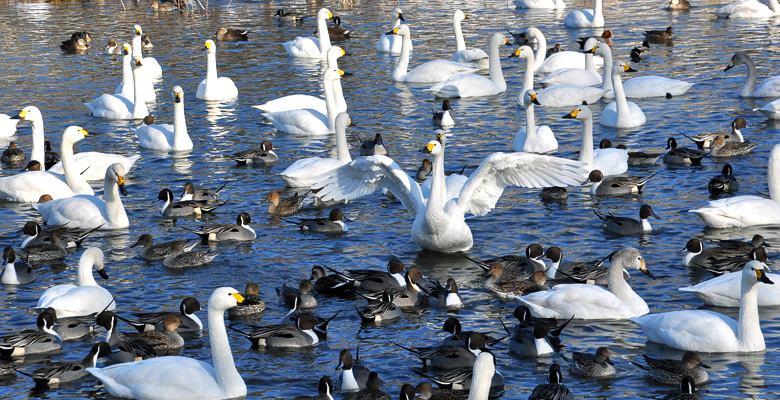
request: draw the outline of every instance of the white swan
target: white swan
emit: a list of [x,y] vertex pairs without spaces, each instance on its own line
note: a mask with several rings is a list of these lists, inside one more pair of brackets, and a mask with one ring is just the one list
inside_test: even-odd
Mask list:
[[[540,81],[541,86],[550,86],[562,84],[574,84],[582,86],[598,86],[602,84],[602,77],[599,75],[594,62],[594,57],[592,52],[585,52],[585,69],[577,68],[565,68],[557,69]],[[594,47],[598,44],[598,40],[594,38],[589,38],[585,43],[584,48],[589,49]]]
[[220,101],[232,99],[238,97],[238,91],[232,79],[225,77],[219,77],[217,73],[216,58],[216,46],[213,40],[206,40],[203,51],[207,51],[207,76],[199,85],[196,93],[196,97],[203,100],[211,100]]
[[[708,305],[723,307],[740,307],[741,285],[741,272],[730,272],[692,286],[678,288],[678,290],[691,293]],[[759,307],[772,307],[780,305],[780,285],[758,285],[757,303]],[[780,274],[767,273],[767,276],[773,281],[780,281]]]
[[[132,102],[134,102],[134,90],[133,63],[133,58],[131,54],[131,48],[129,44],[123,42],[122,49],[122,80],[115,90],[114,94],[123,96]],[[148,103],[156,101],[156,93],[152,81],[141,74],[139,75],[142,76],[141,82],[141,89],[144,101]],[[143,71],[143,66],[140,70]]]
[[643,330],[649,341],[663,344],[678,349],[709,353],[742,352],[754,352],[766,350],[764,338],[761,330],[758,309],[758,283],[773,284],[767,276],[769,268],[762,262],[754,259],[746,264],[742,272],[738,273],[741,277],[741,287],[739,321],[715,312],[703,310],[685,310],[653,314],[633,319]]
[[776,97],[780,96],[780,76],[767,77],[756,89],[756,69],[755,64],[748,54],[740,50],[734,54],[724,71],[727,71],[740,64],[744,64],[747,68],[747,77],[740,91],[740,97]]
[[125,171],[121,164],[114,164],[105,171],[104,190],[105,201],[94,196],[80,195],[69,198],[49,201],[42,203],[36,203],[32,206],[37,209],[44,219],[50,225],[66,225],[70,228],[83,228],[120,229],[129,227],[129,222],[120,197],[120,190],[123,195],[127,193],[125,189]]
[[536,93],[532,88],[524,93],[524,97],[526,125],[518,130],[515,136],[512,147],[515,152],[544,153],[558,149],[558,143],[551,128],[546,125],[536,126],[534,111],[534,104],[539,104]]
[[452,20],[456,43],[456,50],[451,59],[452,61],[470,64],[480,69],[487,69],[489,66],[489,56],[482,50],[478,48],[467,49],[462,31],[461,22],[468,18],[463,11],[459,9],[454,12]]
[[708,206],[689,211],[698,216],[708,227],[719,228],[739,228],[764,225],[780,225],[780,174],[780,144],[774,146],[769,156],[768,165],[768,186],[770,195],[769,199],[756,196],[737,196],[709,202]]
[[507,87],[502,71],[500,59],[499,47],[507,43],[506,39],[501,33],[496,33],[492,35],[490,42],[490,61],[489,78],[480,75],[472,74],[462,74],[453,76],[438,83],[426,91],[431,92],[437,97],[443,98],[472,97],[489,96],[505,92]]
[[209,335],[213,365],[192,358],[177,356],[158,357],[135,362],[115,364],[104,368],[90,368],[86,370],[100,380],[112,396],[145,400],[159,400],[192,398],[205,399],[227,399],[241,397],[247,395],[247,388],[242,378],[236,369],[229,343],[223,318],[225,311],[242,303],[244,299],[235,289],[227,287],[215,289],[208,302]]
[[333,171],[311,188],[322,189],[318,194],[322,200],[350,200],[369,194],[381,188],[386,188],[398,198],[413,218],[412,241],[425,249],[447,253],[465,251],[471,248],[473,243],[471,231],[465,221],[465,214],[470,213],[476,216],[485,215],[493,208],[507,186],[539,187],[573,185],[581,182],[586,173],[579,162],[554,157],[525,153],[495,153],[486,157],[462,188],[458,197],[446,202],[446,195],[443,145],[435,140],[427,143],[423,150],[433,156],[432,187],[430,198],[426,202],[416,181],[408,175],[389,157],[378,155],[359,158]]
[[742,0],[720,7],[713,12],[720,18],[739,19],[749,19],[768,18],[776,16],[780,13],[780,7],[777,0],[768,0],[768,6],[757,0]]
[[334,90],[334,81],[339,79],[344,73],[344,71],[335,69],[326,69],[322,76],[323,87],[327,109],[327,114],[323,114],[317,110],[311,109],[298,109],[286,111],[267,113],[262,113],[263,117],[270,121],[278,131],[293,134],[313,136],[324,135],[334,132],[334,125],[336,114],[336,110]]
[[[623,83],[623,90],[626,98],[664,97],[668,95],[676,96],[681,95],[688,91],[694,85],[685,81],[655,76],[644,76],[630,79]],[[605,44],[596,44],[596,47],[585,44],[586,53],[590,53],[594,52],[601,55],[608,62],[608,66],[604,72],[604,77],[611,77],[603,82],[609,84],[601,87],[609,91],[603,96],[606,98],[614,98],[615,94],[612,84],[611,74],[613,69],[611,48]]]
[[[646,119],[645,115],[641,109],[636,103],[627,101],[620,76],[624,72],[637,72],[624,62],[616,61],[612,67],[612,84],[615,95],[615,101],[607,105],[600,116],[599,123],[605,126],[615,128],[630,128],[640,126],[646,123]],[[605,46],[607,44],[600,44],[598,47]]]
[[572,317],[576,319],[598,319],[609,320],[626,319],[647,314],[649,309],[646,303],[639,295],[635,293],[625,279],[622,271],[630,269],[636,269],[651,277],[654,277],[647,268],[643,257],[637,248],[628,247],[621,250],[612,255],[612,260],[608,268],[608,290],[598,285],[584,284],[559,284],[549,290],[537,292],[516,298],[529,308],[533,316],[541,318],[568,319]]
[[83,252],[80,258],[77,271],[78,277],[78,285],[66,284],[54,286],[44,291],[37,303],[36,308],[43,309],[50,307],[54,308],[58,318],[88,315],[94,313],[98,313],[104,310],[113,310],[116,306],[112,295],[104,288],[98,285],[93,276],[93,268],[103,279],[109,279],[104,269],[104,254],[99,248],[90,247]]
[[599,28],[604,27],[605,23],[602,10],[602,0],[594,0],[594,9],[582,9],[572,10],[565,18],[565,26],[572,28]]
[[349,151],[346,136],[346,128],[350,123],[350,119],[348,113],[340,113],[336,118],[335,122],[336,144],[336,152],[337,158],[324,157],[312,157],[300,159],[295,162],[279,174],[280,177],[288,187],[309,187],[317,182],[322,175],[344,165],[352,161]]
[[[143,32],[141,26],[136,24],[133,28],[134,35],[132,41],[132,52],[133,58],[141,59],[142,61],[141,77],[149,79],[160,79],[163,77],[162,68],[155,58],[151,57],[143,57],[142,50],[143,49],[142,40]],[[149,101],[146,98],[145,101]]]
[[283,44],[289,56],[296,58],[305,58],[324,59],[331,44],[328,33],[327,20],[333,18],[332,12],[325,8],[321,8],[316,15],[317,21],[317,26],[318,38],[308,37],[297,37],[293,40]]
[[780,119],[780,98],[764,105],[763,107],[752,110],[757,111],[763,113],[767,118],[776,120]]
[[[541,106],[556,107],[567,107],[579,105],[585,102],[589,104],[593,103],[599,100],[606,91],[600,88],[589,87],[569,84],[562,84],[549,87],[537,93],[537,99]],[[534,55],[532,49],[527,46],[520,46],[509,58],[517,57],[526,59],[526,67],[523,86],[518,97],[518,105],[524,105],[524,94],[533,88],[534,72]]]
[[134,94],[132,99],[127,98],[122,95],[110,94],[103,94],[94,100],[85,104],[90,110],[94,117],[116,120],[141,119],[149,115],[148,109],[145,103],[141,86],[141,80],[140,69],[142,62],[140,58],[136,58],[133,69],[134,83]]
[[6,114],[0,114],[0,137],[10,137],[16,135],[16,128],[20,118],[15,118],[10,116]]
[[472,73],[477,71],[478,69],[466,64],[445,60],[435,60],[424,63],[409,71],[408,67],[411,51],[411,41],[409,28],[406,24],[402,24],[387,34],[401,35],[403,41],[401,53],[397,64],[392,75],[392,79],[396,81],[418,83],[424,83],[439,82],[452,76],[465,73]]
[[[536,38],[537,44],[537,48],[534,60],[534,71],[540,73],[549,73],[562,68],[574,68],[585,69],[586,58],[584,53],[569,51],[561,51],[552,55],[548,58],[546,57],[547,47],[547,42],[545,37],[539,28],[531,27],[526,30],[526,36],[529,41]],[[594,58],[594,63],[598,68],[604,64],[604,60],[600,58]]]
[[613,148],[599,149],[593,150],[593,127],[592,112],[588,106],[583,105],[562,117],[566,119],[578,119],[583,125],[583,131],[582,142],[579,157],[579,161],[584,162],[588,171],[597,170],[601,171],[604,176],[613,175],[618,175],[627,172],[628,166],[628,150]]
[[[78,165],[74,156],[74,144],[82,140],[88,135],[87,131],[77,126],[70,126],[63,132],[61,143],[61,162],[57,164],[61,165],[65,180],[75,195],[94,195],[94,191],[87,181],[83,173],[84,170]],[[53,168],[49,172],[54,174]]]
[[559,9],[567,7],[563,0],[513,0],[514,5],[518,8],[537,9]]
[[31,131],[32,135],[32,148],[30,160],[33,161],[37,161],[44,169],[46,164],[45,147],[44,127],[42,115],[37,107],[33,106],[26,106],[15,116],[11,118],[15,120],[22,120],[31,122],[32,127]]
[[174,124],[160,124],[146,125],[134,130],[134,132],[138,138],[140,147],[149,149],[165,151],[185,151],[193,149],[193,144],[188,134],[184,109],[184,95],[181,86],[175,86],[172,91],[172,95],[174,102]]
[[[391,35],[383,35],[379,39],[376,46],[377,52],[383,53],[400,54],[402,46],[402,37]],[[397,7],[393,10],[392,17],[394,22],[391,30],[400,26],[401,22],[406,20],[403,17],[402,10]]]

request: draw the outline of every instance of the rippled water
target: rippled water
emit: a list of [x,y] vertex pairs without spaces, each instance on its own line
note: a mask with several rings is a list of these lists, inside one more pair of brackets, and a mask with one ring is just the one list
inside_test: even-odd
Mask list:
[[[460,257],[421,252],[410,240],[411,221],[399,203],[376,194],[343,207],[351,221],[349,234],[334,238],[303,234],[281,220],[264,216],[266,193],[283,185],[276,175],[296,159],[335,150],[332,140],[293,137],[262,123],[259,111],[249,107],[285,94],[318,92],[321,64],[287,59],[280,42],[315,31],[311,21],[298,25],[278,24],[271,17],[277,8],[291,6],[286,2],[213,4],[210,13],[156,15],[130,3],[126,13],[116,1],[85,3],[4,3],[0,8],[0,110],[12,114],[26,105],[37,105],[44,115],[47,137],[58,147],[62,129],[78,123],[91,133],[76,149],[134,154],[140,152],[130,123],[93,119],[83,103],[112,90],[121,78],[121,65],[100,51],[109,37],[128,40],[135,22],[154,38],[153,52],[165,72],[152,113],[166,122],[172,120],[171,86],[184,87],[189,131],[196,148],[189,156],[175,157],[144,150],[129,176],[125,205],[132,223],[129,230],[97,234],[87,242],[106,251],[109,280],[103,283],[116,297],[119,311],[175,309],[183,296],[195,296],[204,304],[214,287],[233,286],[241,290],[248,281],[262,282],[262,295],[270,305],[263,320],[274,322],[287,311],[278,306],[274,288],[308,277],[312,264],[324,264],[337,268],[382,268],[393,255],[437,278],[455,277],[468,304],[458,315],[466,328],[501,332],[497,317],[510,315],[515,304],[500,302],[483,290],[478,270]],[[633,176],[661,170],[640,198],[592,200],[586,188],[573,188],[567,204],[541,204],[536,190],[508,189],[490,215],[468,219],[476,242],[470,254],[480,258],[521,251],[531,242],[561,246],[569,259],[596,259],[622,246],[640,247],[657,279],[635,277],[630,283],[654,311],[701,307],[701,302],[675,289],[710,277],[681,268],[679,251],[691,236],[750,238],[757,230],[704,232],[701,223],[686,211],[707,202],[706,181],[720,171],[723,162],[707,159],[702,167],[631,168]],[[733,52],[746,49],[756,61],[762,78],[780,69],[777,52],[778,21],[717,21],[709,12],[717,1],[698,1],[688,13],[662,11],[665,1],[605,1],[605,18],[614,35],[616,59],[627,59],[631,48],[641,42],[643,30],[675,26],[674,46],[655,46],[635,68],[644,73],[674,77],[696,83],[686,95],[671,99],[637,99],[649,122],[637,129],[616,131],[596,124],[594,136],[642,149],[661,148],[667,136],[727,129],[731,120],[740,115],[748,121],[746,136],[761,144],[751,155],[731,160],[744,192],[766,191],[766,159],[779,127],[751,110],[769,100],[739,99],[736,94],[744,78],[744,67],[722,73]],[[344,310],[331,324],[330,340],[314,349],[298,352],[254,351],[245,339],[231,333],[232,350],[251,397],[282,398],[315,393],[318,378],[325,374],[334,376],[339,349],[360,347],[363,361],[379,372],[394,399],[402,383],[420,381],[409,369],[419,361],[389,344],[390,339],[418,345],[437,343],[445,312],[434,310],[403,317],[398,323],[362,328],[353,308],[359,301],[320,298],[322,316]],[[396,58],[375,54],[375,39],[391,27],[387,17],[396,3],[383,1],[347,9],[325,3],[356,36],[342,45],[348,54],[340,60],[341,68],[354,74],[342,82],[355,127],[350,129],[350,146],[355,149],[358,136],[383,135],[396,162],[413,172],[421,157],[417,150],[432,137],[429,109],[439,107],[423,86],[392,83],[389,78]],[[210,188],[226,183],[230,202],[208,220],[230,223],[240,211],[248,211],[259,234],[256,242],[214,246],[221,255],[208,267],[173,273],[155,263],[145,263],[129,247],[141,233],[151,233],[158,240],[193,236],[181,227],[198,227],[200,222],[160,218],[159,204],[150,204],[163,186],[179,191],[186,180]],[[463,24],[468,44],[486,49],[489,35],[506,27],[516,30],[535,24],[547,34],[549,43],[571,48],[573,39],[588,32],[563,28],[564,11],[517,11],[510,2],[405,2],[402,6],[415,42],[413,60],[449,58],[454,48],[450,22],[453,9],[462,7],[472,18]],[[630,322],[574,322],[563,335],[567,353],[610,346],[620,373],[614,380],[564,379],[579,398],[657,398],[673,389],[651,383],[629,362],[646,353],[679,358],[679,352],[645,344],[644,335]],[[450,168],[475,167],[488,153],[511,150],[511,139],[525,118],[515,103],[525,66],[520,61],[502,59],[509,90],[505,94],[481,99],[452,101],[457,125],[449,133],[446,163]],[[774,398],[778,392],[778,310],[766,309],[761,314],[768,351],[749,355],[703,355],[704,361],[712,366],[712,382],[699,389],[706,398]],[[34,284],[0,290],[0,332],[10,332],[35,325],[32,308],[45,287],[74,281],[78,252],[70,255],[65,266],[40,267]],[[219,72],[235,81],[241,93],[236,101],[209,105],[194,98],[196,86],[206,75],[203,42],[221,25],[250,29],[250,43],[218,45]],[[562,358],[515,359],[502,343],[497,349],[499,368],[507,379],[505,399],[525,397],[541,381],[550,362]],[[592,209],[635,217],[640,203],[650,203],[664,219],[652,221],[657,231],[639,239],[605,235]],[[0,397],[103,398],[108,395],[94,379],[44,392],[33,392],[31,380],[20,375],[0,386]],[[559,137],[561,157],[574,157],[579,147],[581,125],[559,118],[572,110],[536,108],[537,123],[549,124]],[[268,140],[272,140],[282,161],[270,168],[238,168],[222,157]],[[0,204],[2,244],[20,244],[18,229],[28,220],[40,218],[27,204]],[[64,55],[57,46],[75,30],[89,30],[95,38],[93,51],[85,55]],[[185,355],[210,361],[208,337],[186,337]],[[81,359],[93,341],[68,342],[66,351],[43,360]],[[29,152],[29,126],[23,123],[16,141]],[[323,3],[296,2],[294,6],[313,15]],[[770,242],[780,243],[776,229],[760,229]],[[29,372],[38,360],[27,360],[18,365]],[[571,1],[570,8],[583,8],[583,1]],[[592,105],[597,116],[606,103]],[[735,317],[737,310],[718,310]],[[307,208],[305,217],[320,213]]]

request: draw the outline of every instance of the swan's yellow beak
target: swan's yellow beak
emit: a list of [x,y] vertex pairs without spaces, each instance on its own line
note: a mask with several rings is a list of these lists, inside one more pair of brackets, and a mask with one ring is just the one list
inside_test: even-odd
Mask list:
[[425,151],[426,149],[428,153],[431,153],[433,150],[435,146],[435,144],[433,143],[428,143],[424,148]]
[[595,53],[598,48],[598,45],[590,49],[585,51],[587,53]]
[[522,51],[522,48],[518,48],[515,52],[510,55],[509,58],[514,58],[519,57]]
[[233,296],[236,300],[238,304],[242,304],[244,302],[244,298],[241,294],[237,293],[232,293],[231,296]]
[[343,57],[346,53],[345,50],[341,49],[341,54]]
[[124,185],[125,183],[125,177],[121,176],[118,176],[117,179],[117,183],[120,185]]
[[437,133],[436,136],[435,135],[437,141],[442,142],[443,142],[444,138],[444,134],[440,133]]
[[140,58],[135,60],[136,62],[136,66],[142,66],[142,63]]
[[79,132],[83,134],[84,136],[88,136],[88,132],[87,131],[83,129],[79,129]]
[[391,31],[395,34],[397,34],[400,28],[401,27],[397,27],[395,28]]
[[141,30],[137,29],[136,28],[135,32],[137,35],[141,35]]
[[562,118],[567,119],[571,119],[576,118],[578,114],[580,111],[581,110],[577,109],[575,110],[574,110],[568,114],[563,116]]
[[507,45],[508,43],[508,41],[506,37],[504,37],[504,44]]
[[28,112],[28,110],[23,110],[19,112],[18,117],[23,120]]
[[327,15],[328,15],[328,19],[332,19],[333,17],[332,13],[330,12],[328,12]]
[[336,72],[338,72],[340,76],[343,76],[345,73],[346,72],[340,69],[336,69]]
[[209,50],[211,46],[211,43],[207,41],[204,46],[205,50]]

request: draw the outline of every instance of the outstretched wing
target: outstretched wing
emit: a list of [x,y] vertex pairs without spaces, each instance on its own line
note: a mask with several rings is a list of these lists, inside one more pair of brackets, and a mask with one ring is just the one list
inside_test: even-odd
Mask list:
[[315,191],[320,189],[317,194],[323,201],[334,200],[338,201],[355,199],[372,193],[381,188],[384,188],[395,194],[413,218],[424,209],[425,205],[419,184],[397,165],[391,158],[381,155],[374,155],[366,157],[360,157],[326,174],[321,181],[312,186]]
[[485,215],[493,208],[507,186],[518,186],[532,188],[559,186],[579,185],[589,173],[581,162],[555,157],[520,152],[514,153],[498,153],[492,154],[485,159],[464,185],[457,201],[464,213],[469,212],[477,216]]

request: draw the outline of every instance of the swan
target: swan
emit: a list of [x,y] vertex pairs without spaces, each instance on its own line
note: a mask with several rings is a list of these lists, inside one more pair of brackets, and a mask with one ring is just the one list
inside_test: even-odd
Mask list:
[[456,50],[451,59],[452,61],[470,64],[480,69],[487,69],[489,66],[489,56],[483,50],[476,48],[468,49],[466,46],[461,26],[463,20],[468,18],[462,10],[459,9],[455,11],[452,19],[453,29],[455,34],[456,46]]
[[[129,44],[123,43],[121,53],[122,51],[122,80],[115,90],[114,94],[123,96],[131,102],[135,101],[134,99],[133,58],[131,54],[131,48]],[[148,103],[156,101],[156,93],[152,81],[141,74],[142,78],[140,83],[144,101]]]
[[[632,102],[627,101],[620,76],[624,72],[637,72],[624,62],[616,61],[612,67],[612,84],[615,95],[615,100],[607,105],[600,116],[599,123],[604,126],[615,128],[630,128],[640,126],[646,123],[646,119],[645,115],[639,106]],[[607,46],[604,44],[599,44],[598,47]]]
[[0,137],[10,137],[16,134],[17,125],[19,121],[19,118],[12,117],[6,114],[0,114]]
[[300,159],[295,162],[279,174],[280,177],[288,187],[309,187],[319,181],[320,176],[352,161],[349,152],[346,136],[346,128],[350,123],[350,119],[348,113],[342,112],[337,116],[335,121],[336,143],[336,152],[337,158],[321,157],[312,157]]
[[[537,48],[534,63],[534,71],[540,73],[549,73],[562,68],[575,68],[584,69],[586,66],[586,58],[584,53],[569,51],[562,51],[555,53],[549,57],[546,57],[547,47],[547,42],[545,37],[539,28],[531,27],[526,30],[526,36],[529,41],[536,38],[537,44]],[[596,67],[600,67],[604,65],[604,60],[600,58],[594,58],[594,63]]]
[[[376,46],[377,52],[383,53],[400,54],[403,40],[401,37],[390,35],[381,35]],[[405,21],[400,8],[396,7],[393,11],[392,16],[394,22],[391,30],[399,27],[402,21]],[[410,51],[412,50],[411,42],[410,44]]]
[[140,147],[156,150],[167,151],[185,151],[193,149],[193,144],[188,134],[184,109],[184,95],[181,86],[175,86],[172,91],[172,95],[174,102],[174,125],[164,124],[145,125],[133,131],[138,138]]
[[[577,68],[563,68],[555,70],[549,75],[540,81],[541,86],[550,86],[562,84],[574,84],[582,86],[598,86],[602,84],[602,77],[599,75],[594,62],[594,57],[592,52],[585,52],[585,69]],[[583,47],[589,49],[598,45],[598,40],[594,38],[588,38]]]
[[135,58],[133,71],[134,83],[134,94],[132,100],[121,95],[111,94],[103,94],[94,100],[85,104],[90,110],[94,117],[116,120],[142,119],[149,114],[143,95],[141,84],[142,79],[140,69],[142,62],[140,58]]
[[381,188],[386,188],[396,196],[414,219],[412,227],[412,241],[425,249],[446,253],[465,251],[472,247],[473,241],[471,232],[465,221],[465,214],[470,213],[476,216],[485,215],[493,208],[507,186],[539,187],[573,185],[580,183],[586,173],[579,162],[554,157],[525,153],[494,153],[485,158],[476,171],[472,173],[456,198],[445,202],[446,195],[443,144],[434,140],[428,142],[421,151],[431,154],[433,159],[432,188],[430,196],[426,202],[416,181],[408,175],[389,157],[378,155],[359,158],[329,173],[324,179],[313,186],[323,201],[334,200],[350,200],[369,194]]
[[526,121],[526,125],[516,133],[512,147],[515,152],[543,153],[552,151],[558,149],[558,143],[551,128],[546,125],[536,126],[534,111],[534,104],[539,104],[536,93],[532,88],[524,93],[524,98]]
[[[557,107],[574,106],[579,105],[585,102],[589,104],[598,101],[606,91],[600,88],[589,87],[569,84],[562,84],[549,87],[537,93],[537,99],[540,105],[544,106]],[[533,88],[534,70],[534,55],[532,49],[527,46],[522,46],[509,57],[512,58],[517,57],[526,59],[526,68],[523,86],[521,93],[518,97],[518,105],[525,105],[524,93]]]
[[245,301],[235,288],[223,287],[214,290],[208,302],[209,335],[213,365],[191,358],[178,356],[157,357],[135,362],[115,364],[104,368],[88,368],[87,371],[99,379],[112,396],[146,400],[183,398],[214,399],[225,399],[241,397],[247,395],[247,388],[234,363],[223,318],[225,310],[235,307]]
[[411,51],[411,41],[409,28],[406,24],[402,24],[388,33],[394,35],[400,35],[403,41],[402,48],[399,60],[392,74],[392,80],[401,82],[422,83],[439,82],[452,76],[465,73],[473,73],[479,70],[469,65],[447,60],[435,60],[424,63],[408,72],[408,67]]
[[776,16],[780,14],[780,7],[777,0],[768,0],[769,6],[766,5],[757,0],[741,0],[718,8],[714,12],[718,18],[741,19],[749,19],[768,18]]
[[[707,305],[722,307],[740,307],[741,274],[738,272],[733,272],[724,274],[692,286],[679,288],[680,291],[689,292],[693,294]],[[774,307],[780,305],[780,286],[759,285],[758,289],[757,302],[759,307]],[[780,281],[780,274],[768,273],[767,275],[772,281],[776,280]]]
[[519,9],[525,8],[530,9],[561,9],[567,7],[563,0],[513,0],[514,5]]
[[[685,81],[655,76],[646,76],[629,79],[622,84],[625,97],[630,98],[661,97],[682,95],[694,85]],[[614,98],[615,94],[612,83],[612,79],[605,79],[611,77],[613,68],[611,47],[604,44],[597,44],[597,47],[590,46],[586,43],[585,48],[587,53],[591,53],[600,54],[608,64],[604,72],[604,78],[602,88],[609,91],[603,96],[606,98]]]
[[31,161],[37,161],[42,167],[46,165],[45,141],[44,132],[44,126],[41,112],[36,106],[27,106],[20,111],[16,116],[10,117],[15,120],[22,120],[31,122],[32,128],[32,142]]
[[317,26],[318,38],[308,37],[297,37],[293,40],[283,44],[289,56],[296,58],[305,58],[322,59],[326,58],[327,52],[331,45],[327,27],[327,20],[333,18],[332,12],[325,8],[321,8],[316,15],[317,21]]
[[593,130],[592,111],[588,106],[583,105],[562,117],[566,119],[578,119],[583,125],[583,132],[582,143],[579,157],[579,161],[584,162],[588,171],[599,170],[604,176],[613,175],[618,175],[627,172],[628,166],[628,151],[623,149],[611,148],[599,149],[593,150]]
[[103,279],[109,279],[104,269],[104,254],[99,248],[89,247],[82,253],[78,265],[78,286],[70,284],[56,285],[45,290],[39,299],[36,306],[37,309],[45,309],[51,307],[55,309],[58,318],[84,316],[106,310],[113,310],[116,306],[112,295],[104,288],[98,285],[92,274],[94,268]]
[[707,227],[718,228],[739,228],[764,225],[776,225],[780,224],[780,184],[780,144],[774,146],[769,156],[768,165],[768,183],[770,199],[756,196],[737,196],[718,200],[710,201],[708,206],[690,211],[700,218]]
[[625,279],[622,271],[630,269],[637,269],[653,279],[652,273],[648,269],[642,255],[636,248],[628,247],[614,253],[608,269],[608,290],[598,285],[584,284],[559,284],[546,291],[537,292],[517,298],[521,303],[529,308],[533,316],[540,318],[569,319],[592,319],[615,320],[641,316],[648,313],[649,309],[646,303],[639,295],[635,293]]
[[742,352],[754,352],[766,350],[764,338],[761,330],[758,309],[758,283],[774,284],[767,276],[769,269],[762,261],[752,260],[747,263],[741,273],[741,285],[739,321],[715,312],[704,310],[686,310],[652,314],[633,319],[641,328],[650,341],[663,344],[677,349],[709,353]]
[[748,54],[740,50],[734,54],[724,71],[730,70],[740,64],[744,64],[747,68],[747,77],[740,91],[740,97],[776,97],[780,96],[780,76],[774,76],[766,79],[756,89],[756,69],[755,64]]
[[[301,109],[313,109],[323,114],[327,114],[327,108],[325,100],[317,96],[296,94],[285,96],[272,100],[260,105],[251,106],[264,112],[277,112]],[[347,108],[346,102],[344,98],[340,80],[335,80],[333,84],[334,102],[336,105],[337,112],[346,112]],[[338,62],[338,58],[345,55],[345,51],[339,46],[332,46],[327,53],[327,69],[339,69]]]
[[44,219],[50,225],[66,225],[70,228],[81,228],[120,229],[129,227],[129,221],[119,195],[121,190],[122,195],[127,195],[125,187],[125,170],[121,164],[114,164],[105,171],[104,190],[105,201],[94,196],[80,195],[69,198],[49,201],[42,203],[36,203],[32,206],[37,209]]
[[213,40],[206,40],[203,51],[207,51],[207,76],[199,85],[196,93],[196,97],[202,100],[213,100],[220,101],[232,99],[238,97],[238,91],[235,85],[231,79],[227,77],[218,77],[216,62],[216,46]]
[[594,0],[594,5],[593,9],[582,9],[572,10],[565,18],[565,26],[572,28],[600,28],[604,27],[605,23],[602,10],[602,0]]
[[142,61],[141,77],[153,80],[162,78],[162,68],[155,58],[151,57],[143,57],[142,51],[143,47],[142,42],[143,32],[140,25],[136,24],[133,28],[134,35],[132,41],[132,55],[134,59],[141,59]]
[[758,111],[764,114],[767,118],[776,120],[780,119],[780,98],[764,105],[763,107],[752,110],[754,111]]
[[490,42],[490,61],[489,78],[480,75],[472,74],[464,74],[456,75],[438,83],[426,91],[431,92],[437,97],[443,98],[472,97],[489,96],[505,92],[507,87],[502,71],[500,60],[499,46],[508,43],[506,39],[501,33],[496,33],[492,35]]
[[322,76],[323,86],[327,108],[327,115],[313,109],[298,109],[278,112],[262,113],[263,117],[270,121],[278,131],[294,134],[311,136],[324,135],[334,132],[334,121],[337,113],[336,110],[334,91],[335,84],[333,82],[340,79],[344,71],[337,69],[326,69]]

